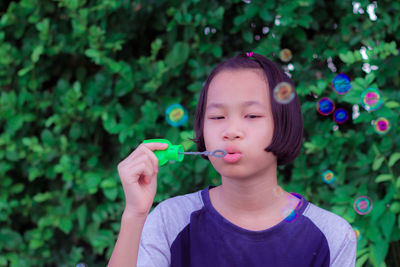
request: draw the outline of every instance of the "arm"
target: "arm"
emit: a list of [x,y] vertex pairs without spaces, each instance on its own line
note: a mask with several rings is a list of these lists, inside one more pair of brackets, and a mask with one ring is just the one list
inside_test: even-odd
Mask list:
[[147,216],[151,207],[156,193],[157,185],[158,160],[153,151],[166,149],[169,144],[157,143],[142,144],[125,159],[118,164],[118,171],[125,195],[125,209],[121,221],[121,229],[108,266],[126,267],[137,266],[138,253],[141,236]]
[[356,263],[357,242],[357,238],[355,235],[354,230],[351,228],[347,230],[346,237],[343,242],[340,249],[335,257],[332,262],[331,267],[354,267]]
[[146,216],[135,215],[135,214],[125,211],[122,217],[121,223],[121,227],[119,235],[110,260],[108,265],[109,267],[118,266],[131,266],[136,267],[137,263],[140,239],[143,228],[146,218]]

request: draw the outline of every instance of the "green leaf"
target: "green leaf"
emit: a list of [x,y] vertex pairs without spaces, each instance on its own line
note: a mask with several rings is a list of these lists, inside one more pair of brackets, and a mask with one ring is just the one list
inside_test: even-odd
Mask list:
[[112,178],[108,178],[104,180],[103,180],[100,185],[100,187],[104,189],[109,188],[115,188],[116,186],[116,181]]
[[378,200],[377,202],[376,200],[374,204],[373,202],[373,208],[371,212],[371,223],[373,223],[377,221],[382,215],[385,211],[386,210],[386,206],[383,200]]
[[372,72],[368,74],[367,75],[365,78],[366,83],[369,85],[375,80],[375,74]]
[[397,214],[400,212],[400,202],[397,201],[395,202],[390,205],[390,212]]
[[353,64],[355,60],[353,53],[350,51],[345,52],[347,53],[339,53],[339,57],[344,63],[349,64]]
[[367,261],[369,257],[369,253],[367,253],[357,259],[356,266],[357,267],[363,267],[365,262]]
[[374,171],[378,170],[381,166],[383,161],[384,161],[385,158],[383,156],[379,156],[377,157],[376,157],[373,163],[372,168]]
[[44,49],[43,45],[39,45],[35,47],[32,53],[31,58],[32,62],[36,63],[39,59],[41,54],[43,53]]
[[400,158],[400,152],[396,152],[391,155],[388,163],[389,167],[392,167]]
[[380,174],[380,175],[376,177],[375,182],[378,183],[388,181],[392,179],[392,175],[390,174]]
[[21,235],[17,232],[7,228],[2,228],[0,231],[0,244],[2,244],[0,247],[5,246],[3,247],[9,250],[13,250],[22,249],[20,248],[24,241],[22,239]]
[[382,241],[371,245],[371,249],[370,258],[372,262],[373,262],[375,266],[380,266],[383,262],[385,258],[388,251],[389,244],[386,242]]
[[78,219],[79,228],[82,232],[85,227],[87,215],[87,208],[85,204],[83,204],[76,210],[77,219]]
[[380,226],[383,234],[387,241],[388,241],[392,240],[390,238],[394,224],[396,219],[395,214],[394,214],[390,212],[386,212],[382,217],[380,220]]
[[110,201],[114,201],[116,198],[118,194],[118,189],[116,188],[105,188],[104,190],[103,188],[103,192],[107,199],[112,200]]
[[174,68],[186,62],[190,52],[190,49],[188,44],[183,42],[176,42],[166,57],[165,61],[168,67],[173,68]]
[[39,203],[43,202],[54,197],[53,196],[50,192],[45,192],[47,193],[40,193],[36,194],[33,198],[33,200]]
[[252,32],[248,30],[244,30],[242,33],[242,38],[248,43],[253,43],[253,34]]
[[222,50],[221,46],[214,46],[212,49],[212,53],[213,53],[215,57],[220,58],[222,55]]
[[43,246],[44,244],[44,240],[38,239],[32,239],[30,240],[29,241],[29,249],[34,250],[35,250]]
[[265,8],[261,8],[259,14],[259,15],[265,22],[269,22],[273,21],[274,17],[273,14],[274,13],[269,10]]
[[395,108],[399,107],[400,105],[400,103],[399,103],[395,101],[388,101],[384,103],[385,106],[392,109]]
[[73,225],[72,222],[71,218],[69,217],[64,217],[60,219],[58,227],[66,234],[70,233],[71,230]]

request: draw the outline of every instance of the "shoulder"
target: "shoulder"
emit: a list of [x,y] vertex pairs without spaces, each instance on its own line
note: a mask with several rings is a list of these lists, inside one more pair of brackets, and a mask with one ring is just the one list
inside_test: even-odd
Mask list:
[[[344,264],[341,266],[352,266],[352,262],[355,261],[356,249],[357,242],[355,233],[352,227],[345,219],[338,215],[334,213],[319,207],[311,203],[307,207],[304,211],[303,215],[309,218],[319,229],[323,234],[327,240],[331,256],[331,264],[333,263],[340,262]],[[347,258],[346,261],[350,263],[350,265],[345,264],[343,259]]]
[[169,266],[171,262],[171,256],[170,247],[179,234],[190,222],[190,216],[193,212],[202,208],[203,204],[200,191],[192,193],[174,197],[165,200],[159,203],[150,213],[147,217],[142,231],[138,257],[138,266]]
[[352,229],[351,225],[342,217],[334,213],[319,207],[311,203],[307,207],[304,211],[303,215],[307,217],[315,224],[324,232],[329,232],[333,231],[338,232],[336,231],[342,232],[349,229]]
[[157,205],[155,209],[160,209],[163,213],[167,213],[173,211],[176,215],[177,209],[176,211],[177,207],[181,213],[189,212],[193,212],[194,210],[201,209],[203,205],[203,203],[201,195],[201,191],[191,193],[187,194],[173,197],[165,200],[161,202]]
[[165,200],[159,203],[152,211],[148,216],[146,220],[145,226],[146,230],[152,229],[159,232],[163,231],[166,236],[168,240],[172,241],[176,236],[184,227],[190,223],[190,217],[192,213],[203,208],[203,202],[201,196],[201,190],[196,192],[187,194],[173,197]]

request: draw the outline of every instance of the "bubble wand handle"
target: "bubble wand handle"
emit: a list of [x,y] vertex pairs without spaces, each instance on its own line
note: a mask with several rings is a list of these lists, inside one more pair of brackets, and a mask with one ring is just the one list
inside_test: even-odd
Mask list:
[[168,160],[181,162],[183,160],[184,156],[185,155],[178,153],[180,152],[184,152],[184,149],[182,145],[172,145],[170,141],[166,139],[147,139],[149,140],[144,140],[143,143],[164,143],[168,144],[168,148],[164,150],[155,150],[154,152],[156,156],[158,159],[158,166],[162,166],[168,162]]
[[199,155],[212,156],[220,158],[224,157],[227,153],[225,150],[220,150],[222,149],[212,151],[196,152],[184,152],[184,149],[182,145],[172,145],[170,141],[166,139],[147,139],[149,140],[144,140],[143,143],[164,143],[168,144],[168,148],[164,150],[158,150],[154,151],[155,154],[158,159],[158,164],[159,166],[163,166],[165,164],[169,161],[176,161],[181,162],[183,159],[185,154],[188,155]]

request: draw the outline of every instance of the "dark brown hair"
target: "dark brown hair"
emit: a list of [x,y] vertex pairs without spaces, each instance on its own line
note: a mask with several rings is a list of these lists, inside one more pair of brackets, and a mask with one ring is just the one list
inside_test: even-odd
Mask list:
[[[243,53],[226,60],[217,65],[212,71],[208,77],[202,88],[195,113],[194,129],[195,135],[195,139],[190,139],[196,143],[198,151],[206,151],[204,140],[203,130],[204,122],[204,117],[206,106],[207,94],[210,83],[217,74],[224,70],[257,69],[262,70],[268,80],[270,100],[274,122],[274,131],[272,141],[265,151],[274,153],[277,158],[278,165],[283,165],[292,162],[297,156],[301,147],[303,134],[303,125],[300,104],[296,92],[294,98],[289,104],[281,104],[273,99],[273,90],[280,82],[286,82],[290,84],[295,88],[293,82],[283,70],[274,63],[263,56],[255,53],[250,57]],[[204,159],[209,160],[207,156],[202,156]]]

